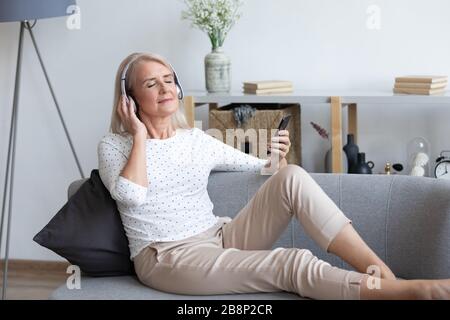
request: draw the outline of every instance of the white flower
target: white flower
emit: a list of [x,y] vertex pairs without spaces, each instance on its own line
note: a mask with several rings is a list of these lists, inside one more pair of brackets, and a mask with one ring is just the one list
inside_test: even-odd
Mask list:
[[213,49],[222,46],[226,36],[229,31],[234,24],[240,17],[238,10],[242,4],[241,0],[184,0],[188,10],[182,11],[182,19],[191,21],[191,27],[196,27],[208,34],[209,38],[210,38]]

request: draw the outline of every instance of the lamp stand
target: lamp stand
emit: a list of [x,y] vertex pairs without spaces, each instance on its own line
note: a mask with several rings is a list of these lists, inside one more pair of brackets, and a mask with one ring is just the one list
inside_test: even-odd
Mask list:
[[[32,28],[27,20],[20,22],[20,28],[17,60],[12,111],[9,137],[9,141],[5,179],[3,200],[2,205],[2,213],[0,227],[0,251],[2,247],[3,233],[3,228],[5,215],[6,201],[6,197],[9,190],[7,228],[6,233],[6,241],[5,256],[3,270],[2,300],[6,299],[7,278],[8,266],[10,233],[13,191],[15,154],[16,138],[18,111],[18,107],[20,83],[20,78],[22,59],[22,55],[23,37],[24,29],[28,30],[32,40],[33,45],[37,54],[41,67],[43,71],[60,119],[79,171],[82,178],[85,177],[73,145],[55,95],[36,43],[32,30]],[[9,175],[11,176],[9,180]]]

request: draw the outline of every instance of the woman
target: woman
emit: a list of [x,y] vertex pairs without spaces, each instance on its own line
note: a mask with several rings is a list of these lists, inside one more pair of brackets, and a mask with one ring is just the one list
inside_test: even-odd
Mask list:
[[[450,298],[450,280],[421,280],[399,281],[384,263],[362,240],[352,226],[351,222],[321,189],[304,169],[296,165],[288,165],[285,158],[291,144],[288,131],[282,130],[271,144],[271,151],[277,161],[264,160],[242,152],[197,129],[189,127],[180,109],[182,90],[173,68],[163,57],[153,54],[137,53],[129,56],[121,63],[116,77],[114,106],[111,123],[111,133],[104,136],[98,147],[100,177],[117,203],[128,239],[131,255],[138,278],[143,284],[162,291],[194,295],[232,293],[290,291],[305,297],[320,299],[411,299]],[[277,171],[263,184],[249,202],[234,218],[213,216],[213,206],[207,194],[208,176],[211,170],[255,171],[274,166]],[[335,254],[354,267],[357,272],[339,269],[313,256],[310,251],[296,248],[271,248],[293,217],[297,218],[307,232],[324,250]],[[379,270],[375,276],[367,274],[368,270]]]

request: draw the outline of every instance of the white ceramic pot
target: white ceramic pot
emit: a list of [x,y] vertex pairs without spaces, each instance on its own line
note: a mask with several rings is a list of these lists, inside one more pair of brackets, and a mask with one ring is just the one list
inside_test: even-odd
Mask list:
[[229,92],[231,85],[231,62],[229,57],[223,53],[222,47],[218,47],[208,54],[206,55],[204,60],[205,66],[205,72],[206,90],[209,92]]

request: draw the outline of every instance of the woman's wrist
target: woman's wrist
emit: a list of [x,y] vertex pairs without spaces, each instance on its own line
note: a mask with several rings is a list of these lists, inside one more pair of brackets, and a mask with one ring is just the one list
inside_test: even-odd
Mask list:
[[133,141],[134,143],[145,142],[147,138],[147,134],[143,135],[145,134],[134,134],[133,137]]
[[[273,162],[276,163],[277,161],[277,169],[280,169],[288,165],[286,158],[281,158],[283,159]],[[272,166],[272,158],[268,158],[268,160],[265,165],[264,167],[268,168]]]

